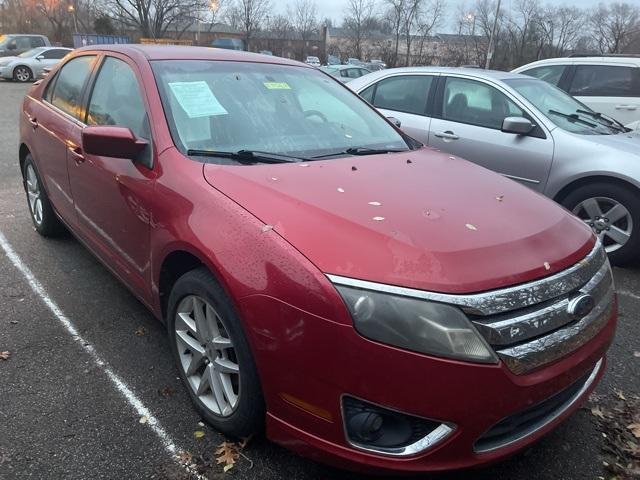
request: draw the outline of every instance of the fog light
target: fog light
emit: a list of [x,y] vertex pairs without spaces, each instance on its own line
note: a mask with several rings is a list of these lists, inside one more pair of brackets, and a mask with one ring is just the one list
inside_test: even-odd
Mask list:
[[452,427],[443,423],[406,414],[383,408],[352,397],[345,396],[342,401],[343,405],[344,422],[348,441],[354,446],[368,450],[391,455],[409,455],[424,451],[442,440],[453,431]]

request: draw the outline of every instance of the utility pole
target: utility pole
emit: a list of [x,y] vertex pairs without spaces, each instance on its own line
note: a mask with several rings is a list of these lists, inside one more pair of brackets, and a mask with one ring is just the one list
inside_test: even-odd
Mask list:
[[495,52],[495,44],[496,40],[495,39],[498,20],[500,9],[501,4],[501,0],[497,0],[497,4],[496,9],[495,16],[491,33],[489,43],[487,56],[486,58],[485,69],[489,69]]

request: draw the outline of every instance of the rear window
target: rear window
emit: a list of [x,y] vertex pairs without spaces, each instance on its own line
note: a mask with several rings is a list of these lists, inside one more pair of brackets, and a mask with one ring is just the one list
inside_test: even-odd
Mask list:
[[640,97],[640,68],[621,66],[597,65],[578,65],[571,85],[569,93],[575,96],[593,96],[616,97]]

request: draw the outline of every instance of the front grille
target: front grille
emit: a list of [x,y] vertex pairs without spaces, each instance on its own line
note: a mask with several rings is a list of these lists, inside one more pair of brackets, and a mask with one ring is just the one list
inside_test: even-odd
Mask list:
[[[575,350],[592,338],[604,327],[611,315],[614,303],[613,276],[603,248],[599,241],[590,254],[583,260],[569,269],[537,282],[495,292],[496,297],[501,299],[500,305],[509,305],[498,312],[468,312],[470,318],[478,330],[512,372],[516,374],[523,374],[562,357]],[[586,316],[579,318],[568,312],[571,300],[584,295],[590,295],[594,301],[594,307]]]
[[483,453],[507,446],[524,438],[536,432],[557,418],[572,406],[593,383],[603,362],[599,361],[593,370],[582,377],[564,390],[536,405],[503,419],[492,427],[477,440],[474,446],[474,450],[479,453]]

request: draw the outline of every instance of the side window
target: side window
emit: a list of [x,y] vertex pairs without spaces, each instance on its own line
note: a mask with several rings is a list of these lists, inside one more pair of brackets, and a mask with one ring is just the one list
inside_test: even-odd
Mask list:
[[631,67],[600,65],[578,65],[570,89],[569,93],[576,96],[606,96],[617,97],[640,96],[640,69]]
[[43,58],[48,60],[55,59],[62,59],[68,52],[68,51],[61,49],[52,49],[46,51],[42,54]]
[[549,65],[545,66],[538,67],[521,72],[523,74],[537,78],[547,82],[557,87],[566,68],[566,66],[562,65]]
[[341,77],[347,78],[349,77],[349,73],[350,69],[341,69],[340,72]]
[[30,44],[31,48],[34,48],[41,47],[45,46],[44,40],[40,37],[30,37]]
[[442,119],[496,129],[501,129],[504,118],[511,116],[526,117],[525,113],[502,93],[493,87],[477,81],[450,77],[446,79],[443,107]]
[[86,124],[91,125],[110,125],[128,127],[137,137],[149,139],[150,135],[148,120],[136,76],[128,64],[114,57],[107,57],[101,67],[91,95],[91,99],[89,104]]
[[360,71],[361,70],[357,68],[353,68],[348,70],[348,74],[349,78],[358,78],[361,76]]
[[375,107],[402,112],[421,115],[425,115],[428,94],[433,80],[433,76],[421,75],[388,77],[386,78],[378,83],[373,104]]
[[31,42],[29,37],[18,37],[14,40],[16,41],[16,45],[18,50],[28,50],[32,48]]
[[369,103],[373,105],[373,97],[375,85],[372,85],[360,93],[360,96]]
[[71,60],[64,65],[58,74],[53,91],[51,95],[51,103],[63,111],[76,118],[80,119],[82,116],[82,96],[83,89],[92,67],[95,56],[81,56]]

